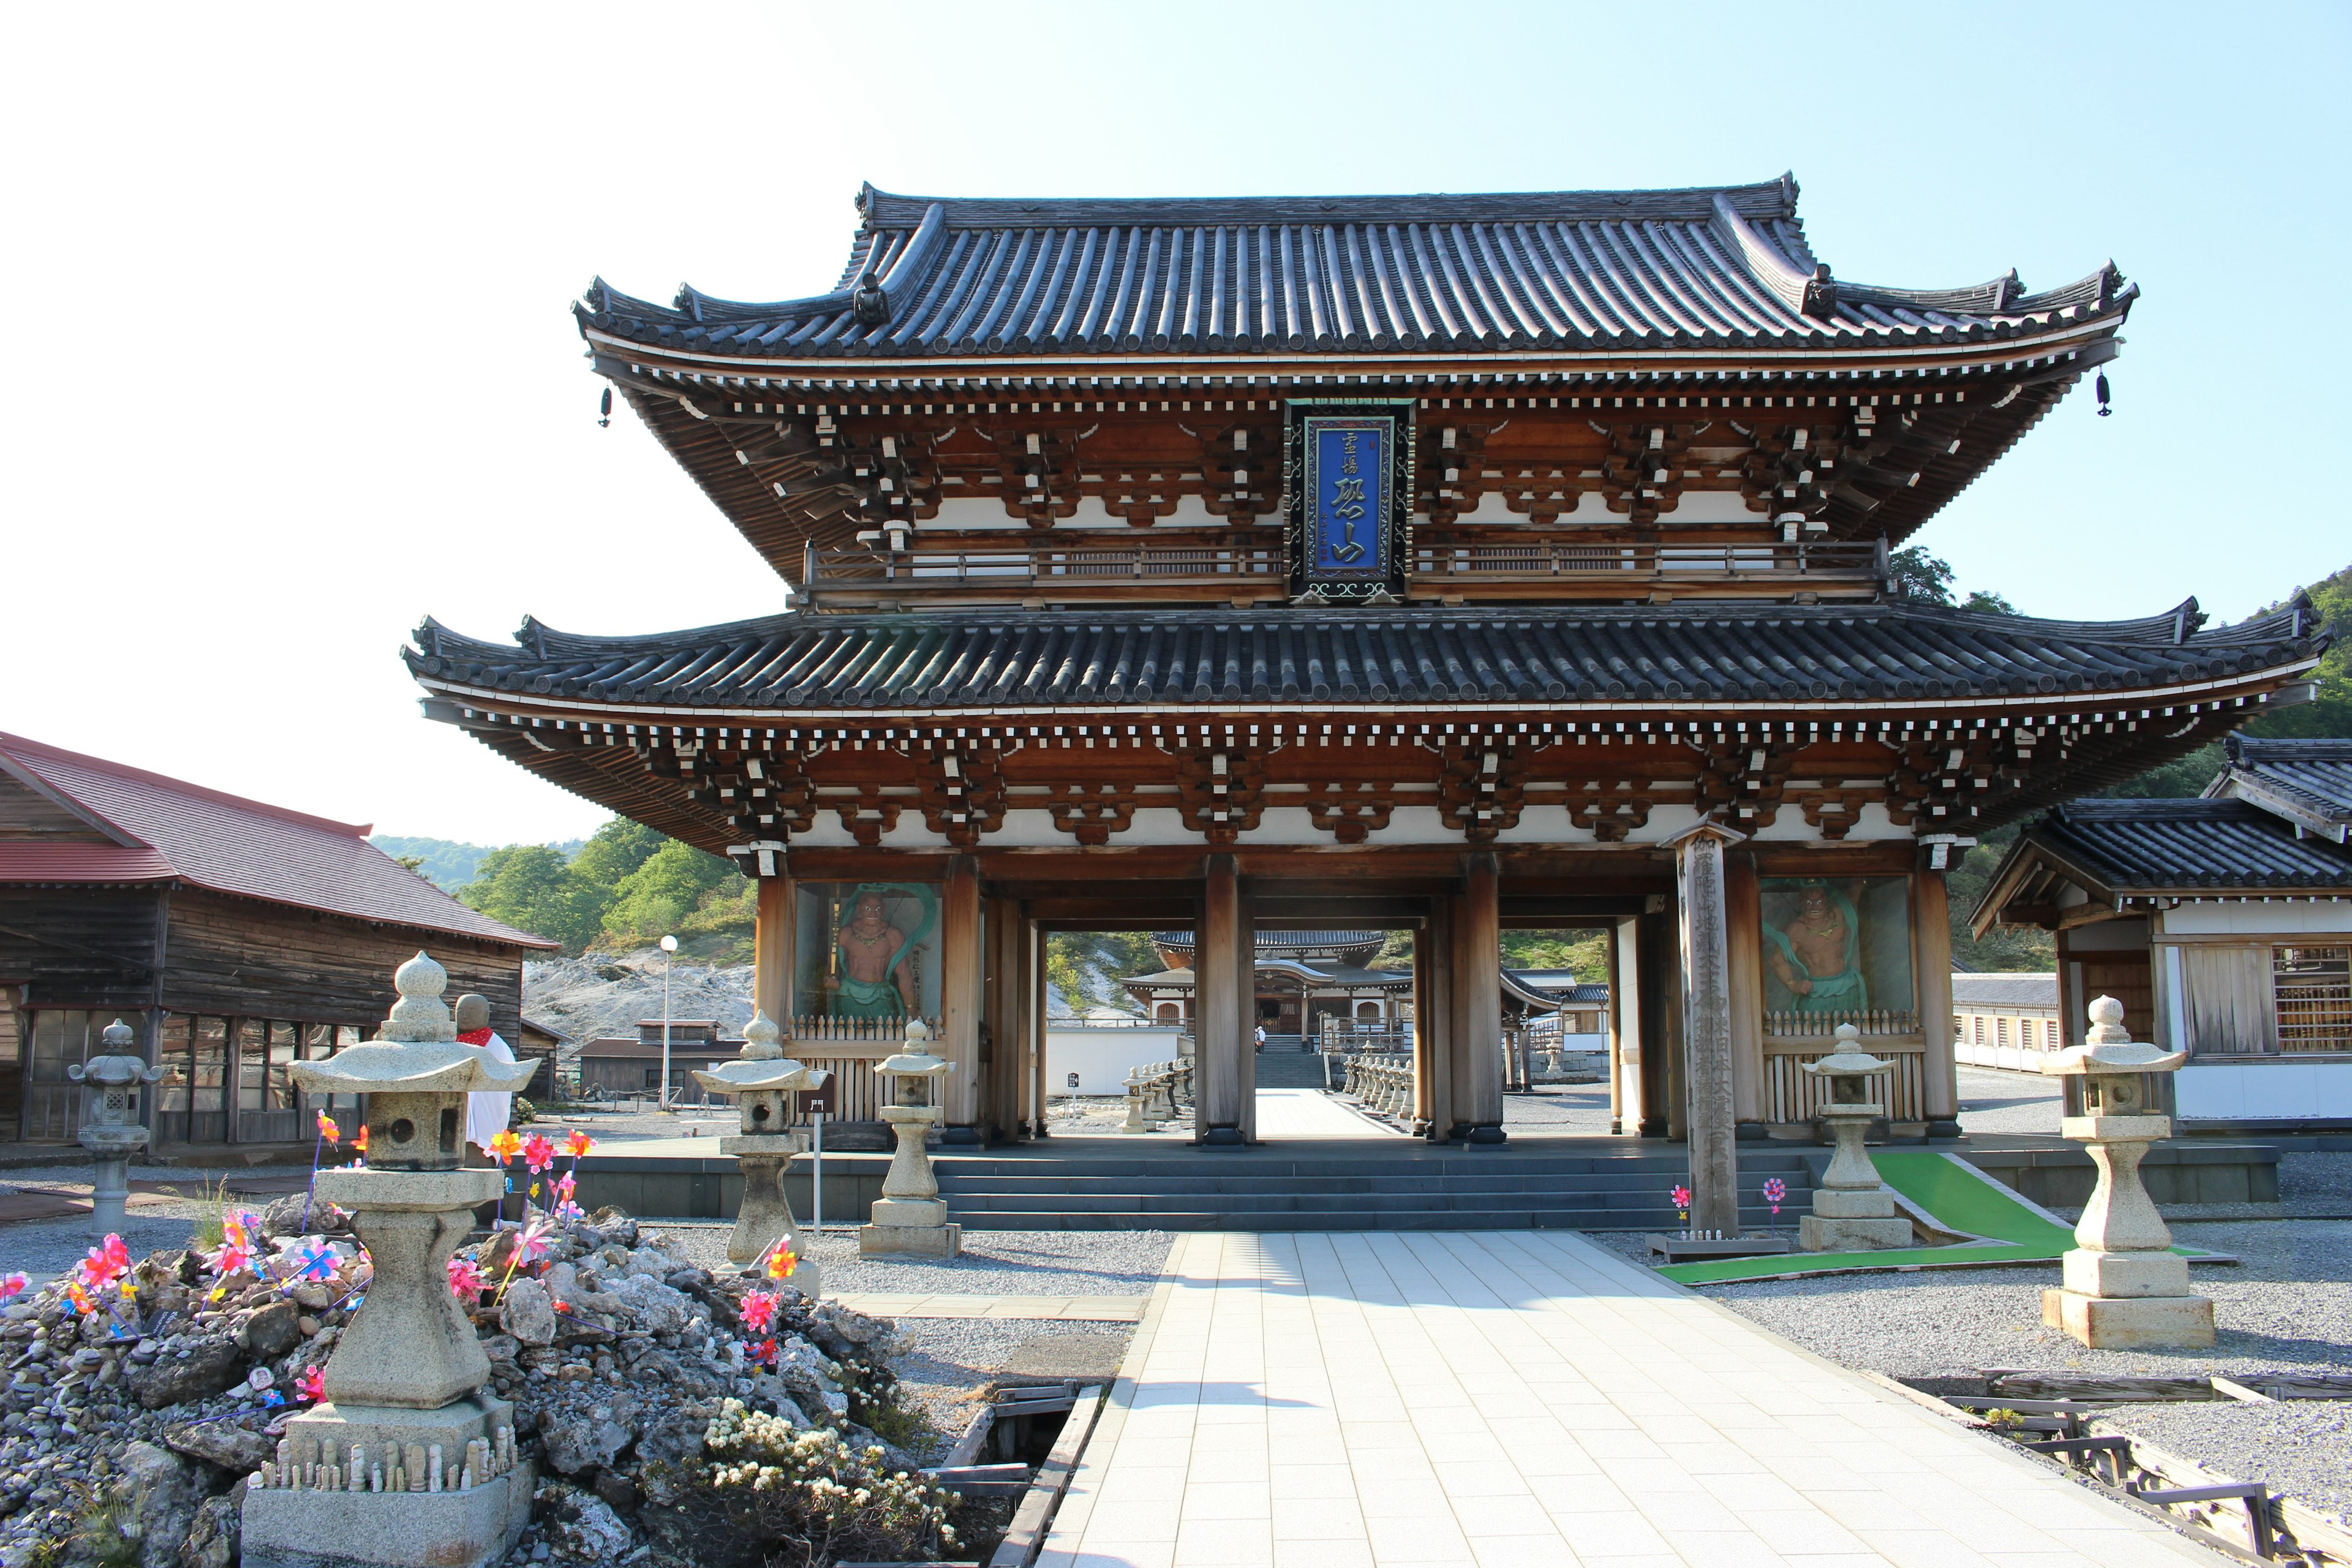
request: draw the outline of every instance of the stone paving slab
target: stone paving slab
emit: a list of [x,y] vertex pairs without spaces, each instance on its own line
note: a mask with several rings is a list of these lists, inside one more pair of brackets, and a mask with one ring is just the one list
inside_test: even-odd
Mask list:
[[2214,1563],[2215,1556],[2023,1455],[1965,1430],[1567,1232],[1190,1234],[1179,1238],[1041,1559],[1041,1568],[1375,1568],[1408,1563],[1628,1568],[1702,1563],[2076,1568]]
[[935,1319],[1009,1319],[1113,1322],[1136,1322],[1142,1317],[1149,1297],[922,1294],[866,1292],[836,1294],[830,1298],[856,1310],[877,1317]]

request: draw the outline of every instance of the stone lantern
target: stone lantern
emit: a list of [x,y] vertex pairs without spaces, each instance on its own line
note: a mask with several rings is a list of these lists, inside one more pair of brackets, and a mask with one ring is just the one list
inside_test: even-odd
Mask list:
[[149,1066],[134,1050],[133,1029],[118,1019],[101,1032],[106,1053],[67,1068],[68,1077],[87,1087],[77,1139],[93,1155],[95,1167],[91,1216],[95,1233],[118,1232],[125,1222],[130,1160],[149,1142],[150,1131],[140,1124],[140,1088],[163,1077],[163,1068]]
[[375,1040],[289,1068],[296,1086],[311,1094],[365,1094],[369,1165],[319,1173],[316,1196],[349,1208],[373,1269],[362,1303],[323,1370],[326,1401],[289,1420],[286,1436],[295,1460],[271,1485],[252,1485],[243,1506],[243,1561],[253,1568],[303,1568],[320,1563],[478,1568],[509,1552],[530,1519],[533,1485],[530,1467],[515,1459],[511,1405],[483,1392],[489,1363],[446,1280],[446,1260],[472,1227],[472,1209],[499,1194],[499,1172],[458,1168],[467,1093],[518,1091],[527,1084],[536,1062],[504,1063],[457,1040],[443,968],[421,952],[394,974],[399,997]]
[[2062,1285],[2043,1291],[2043,1321],[2094,1349],[2210,1348],[2216,1339],[2212,1302],[2189,1291],[2187,1259],[2170,1250],[2170,1233],[2145,1187],[2138,1168],[2151,1143],[2170,1135],[2171,1119],[2162,1111],[2163,1075],[2178,1070],[2187,1055],[2131,1040],[2118,1001],[2103,995],[2090,1003],[2087,1043],[2044,1058],[2042,1071],[2068,1079],[2062,1133],[2084,1144],[2098,1171],[2097,1184],[2074,1231],[2077,1247],[2063,1254]]
[[876,1070],[890,1086],[894,1102],[881,1107],[879,1116],[895,1129],[896,1150],[883,1186],[884,1196],[872,1205],[871,1222],[860,1230],[861,1255],[900,1255],[950,1259],[960,1252],[960,1226],[947,1222],[947,1206],[939,1197],[925,1136],[942,1115],[936,1089],[951,1065],[929,1052],[929,1030],[920,1019],[908,1022],[906,1050],[884,1060]]
[[[737,1220],[727,1248],[730,1260],[740,1267],[761,1259],[781,1239],[799,1257],[803,1255],[803,1238],[780,1183],[787,1163],[803,1147],[801,1136],[785,1131],[791,1092],[820,1089],[832,1075],[787,1058],[781,1047],[782,1029],[758,1010],[744,1029],[745,1045],[737,1058],[692,1075],[709,1092],[737,1100],[740,1134],[720,1140],[720,1153],[736,1157],[744,1185]],[[798,1264],[789,1281],[809,1298],[821,1294],[819,1270],[814,1259]]]
[[1873,1098],[1868,1079],[1889,1071],[1894,1064],[1861,1050],[1857,1026],[1845,1023],[1837,1026],[1835,1052],[1801,1067],[1804,1072],[1827,1082],[1831,1097],[1816,1111],[1831,1130],[1835,1144],[1833,1156],[1813,1197],[1812,1212],[1801,1218],[1800,1245],[1803,1250],[1816,1252],[1895,1248],[1913,1245],[1911,1221],[1898,1215],[1893,1195],[1886,1192],[1864,1143],[1869,1123],[1886,1112]]

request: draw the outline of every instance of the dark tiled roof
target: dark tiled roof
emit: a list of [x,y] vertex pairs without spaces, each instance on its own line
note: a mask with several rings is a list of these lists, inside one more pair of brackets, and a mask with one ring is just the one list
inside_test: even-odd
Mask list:
[[450,897],[365,841],[370,826],[334,822],[0,732],[0,769],[31,779],[115,840],[112,844],[60,845],[40,853],[32,846],[14,846],[0,865],[0,878],[34,881],[116,881],[173,879],[218,891],[357,919],[537,950],[561,945],[506,926]]
[[624,637],[575,637],[528,621],[511,647],[470,639],[427,620],[403,656],[425,685],[723,711],[944,710],[1009,706],[1125,707],[1282,700],[1396,704],[1543,700],[1841,700],[2122,691],[2244,676],[2315,657],[2326,644],[2305,606],[2226,628],[2200,629],[2193,602],[2163,616],[2111,624],[2053,622],[1898,601],[1853,607],[1687,604],[1634,608],[1159,611],[776,616],[678,633]]
[[2215,793],[2241,794],[2265,805],[2273,800],[2316,824],[2352,825],[2352,739],[2263,740],[2232,734],[2226,742],[2230,767],[2214,784]]
[[2057,1004],[2056,975],[2051,973],[1956,973],[1951,979],[1951,993],[1955,1007],[2055,1007]]
[[1797,184],[1789,175],[1765,184],[1654,191],[1241,199],[1055,201],[932,199],[862,191],[860,226],[839,286],[825,295],[762,303],[723,300],[683,286],[670,307],[621,294],[598,279],[577,310],[583,328],[689,354],[755,358],[1307,351],[1447,353],[1701,343],[1850,348],[2025,338],[2065,323],[2125,315],[2137,290],[2108,265],[2069,287],[2028,296],[2014,275],[1952,289],[1893,289],[1835,279],[1813,257],[1796,216]]
[[2352,851],[2320,837],[2297,837],[2292,826],[2249,803],[2231,800],[2081,800],[2055,809],[2030,832],[2030,841],[2055,852],[2063,862],[2098,880],[2102,892],[2352,889]]

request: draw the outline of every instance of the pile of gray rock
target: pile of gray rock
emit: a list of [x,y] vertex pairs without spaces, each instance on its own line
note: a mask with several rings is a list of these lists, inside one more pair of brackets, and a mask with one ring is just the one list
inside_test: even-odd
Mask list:
[[[729,1396],[801,1426],[828,1426],[861,1445],[881,1442],[859,1422],[892,1404],[889,1357],[903,1348],[895,1325],[748,1277],[717,1277],[691,1263],[675,1240],[608,1209],[547,1237],[542,1257],[519,1261],[511,1231],[467,1251],[489,1288],[473,1318],[492,1367],[492,1392],[514,1402],[516,1434],[544,1479],[535,1522],[514,1561],[606,1563],[691,1560],[685,1542],[665,1542],[666,1479],[700,1450],[704,1431]],[[232,1568],[246,1481],[273,1451],[306,1370],[324,1364],[351,1310],[341,1280],[218,1291],[200,1254],[165,1251],[137,1263],[103,1310],[83,1313],[60,1282],[7,1308],[0,1330],[8,1380],[0,1406],[0,1564],[137,1561],[145,1568]],[[757,1331],[743,1322],[745,1298],[756,1290],[773,1295],[773,1317]],[[887,1449],[893,1467],[917,1468],[917,1457]],[[340,1227],[343,1215],[313,1212],[311,1221]],[[264,1225],[292,1228],[276,1205]]]

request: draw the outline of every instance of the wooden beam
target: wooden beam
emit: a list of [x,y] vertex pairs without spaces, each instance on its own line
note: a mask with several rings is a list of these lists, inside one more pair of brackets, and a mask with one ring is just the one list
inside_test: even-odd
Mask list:
[[941,900],[941,1054],[953,1067],[946,1078],[945,1112],[941,1121],[943,1141],[954,1142],[976,1142],[980,1087],[979,1037],[982,1001],[982,968],[980,883],[971,858],[959,855],[951,861]]
[[1945,872],[1924,868],[1914,873],[1915,943],[1920,1018],[1927,1048],[1924,1068],[1924,1109],[1930,1136],[1959,1136],[1957,1067],[1954,1040],[1948,893]]
[[1498,900],[1499,868],[1495,855],[1480,852],[1463,857],[1463,890],[1454,900],[1452,988],[1454,1037],[1450,1043],[1454,1104],[1449,1137],[1480,1144],[1500,1143],[1506,1137],[1503,1125]]
[[755,1007],[789,1032],[793,1018],[793,965],[795,888],[790,879],[779,876],[756,879],[753,993]]
[[1246,1140],[1244,1095],[1254,1092],[1254,1082],[1244,1085],[1244,1064],[1252,1049],[1244,1024],[1254,1005],[1254,973],[1235,858],[1216,853],[1203,858],[1203,889],[1196,925],[1195,1135],[1202,1145],[1239,1145]]
[[2123,917],[2124,912],[2109,905],[2095,901],[2059,910],[2056,924],[2059,930],[2071,930]]

